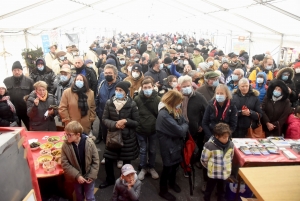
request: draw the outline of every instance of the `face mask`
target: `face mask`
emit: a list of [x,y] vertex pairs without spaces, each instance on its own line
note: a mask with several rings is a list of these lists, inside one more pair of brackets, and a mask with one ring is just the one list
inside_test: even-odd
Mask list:
[[119,92],[116,91],[115,93],[115,97],[118,99],[123,99],[124,97],[123,93]]
[[218,103],[223,102],[225,101],[225,95],[216,95],[216,98],[217,102],[220,102]]
[[130,49],[131,47],[132,46],[128,46],[127,49]]
[[219,80],[215,80],[217,81],[214,81],[212,85],[213,87],[217,87],[219,84]]
[[106,75],[105,78],[107,82],[109,82],[113,81],[113,76],[111,75]]
[[137,62],[140,60],[137,58],[135,59],[133,60]]
[[95,51],[96,49],[97,48],[93,48],[91,49]]
[[189,87],[182,88],[182,91],[183,95],[188,95],[192,93],[192,89],[191,86]]
[[42,67],[38,67],[38,70],[43,71],[44,70],[44,66],[40,66]]
[[264,79],[262,78],[257,78],[257,83],[263,83],[264,81]]
[[272,66],[266,66],[267,71],[268,70],[271,70],[272,68]]
[[60,78],[61,81],[64,82],[68,80],[68,77],[64,75],[61,75]]
[[120,64],[123,65],[125,64],[125,60],[120,60]]
[[180,50],[181,48],[181,46],[177,46],[177,49]]
[[152,48],[147,48],[148,51],[152,51]]
[[238,75],[234,75],[233,73],[232,78],[233,81],[238,81]]
[[277,97],[281,96],[281,92],[276,90],[274,90],[273,93],[274,96]]
[[132,72],[132,77],[134,78],[138,78],[140,74],[136,72]]
[[78,54],[75,52],[72,53],[74,57],[75,56]]
[[135,54],[130,54],[130,57],[133,57],[134,55]]
[[168,69],[172,68],[171,67],[171,64],[167,66]]
[[159,69],[162,70],[164,66],[162,65],[164,64],[160,64],[160,65]]
[[288,76],[286,75],[282,75],[282,77],[281,77],[283,81],[284,81],[288,80]]
[[210,61],[208,62],[209,66],[213,66],[214,62],[213,64],[213,61]]
[[300,68],[296,68],[295,71],[296,73],[300,73]]
[[197,68],[197,72],[200,72],[200,68]]
[[167,50],[169,48],[164,48],[164,50]]
[[173,88],[177,87],[178,83],[176,82],[172,82],[172,86]]
[[82,88],[84,85],[83,81],[79,80],[76,80],[75,84],[78,88]]
[[87,67],[92,68],[93,66],[93,64],[89,64],[88,66],[87,64]]
[[180,104],[176,106],[176,109],[180,109],[181,108],[181,104]]
[[186,65],[188,65],[190,63],[186,60],[184,60],[183,64]]
[[132,66],[128,66],[127,69],[127,70],[131,72],[132,70]]
[[153,89],[145,89],[147,90],[143,90],[144,94],[144,95],[149,96],[151,96],[153,91]]
[[65,57],[63,56],[61,57],[58,58],[63,61]]

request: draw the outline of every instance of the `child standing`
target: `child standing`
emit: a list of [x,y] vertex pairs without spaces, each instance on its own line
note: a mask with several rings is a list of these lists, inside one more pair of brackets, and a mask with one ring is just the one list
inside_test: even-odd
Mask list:
[[99,157],[97,149],[93,141],[87,136],[83,132],[83,128],[80,123],[76,121],[71,121],[65,128],[65,134],[66,140],[62,147],[62,167],[64,171],[64,174],[67,180],[73,183],[77,201],[84,201],[85,198],[88,201],[95,201],[94,193],[94,189],[95,179],[97,178],[99,167]]
[[296,106],[298,107],[296,108],[294,114],[290,114],[286,122],[288,126],[287,129],[285,136],[285,138],[294,139],[300,139],[300,106]]
[[233,143],[229,139],[231,132],[230,128],[227,124],[223,123],[218,123],[215,127],[213,131],[214,136],[211,137],[208,142],[205,143],[204,148],[202,152],[201,158],[201,162],[205,168],[209,171],[207,172],[208,176],[207,186],[204,195],[204,201],[209,201],[211,194],[217,184],[218,201],[224,200],[224,196],[225,180],[229,177],[231,173],[232,161],[234,152],[233,149]]
[[138,178],[134,169],[132,165],[128,164],[126,164],[122,167],[121,172],[121,177],[116,181],[115,186],[113,192],[112,201],[138,201],[140,193],[141,187],[141,182]]

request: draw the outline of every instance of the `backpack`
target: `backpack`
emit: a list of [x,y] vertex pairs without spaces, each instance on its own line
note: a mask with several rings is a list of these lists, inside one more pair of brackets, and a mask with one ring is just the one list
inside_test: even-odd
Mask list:
[[[199,150],[195,142],[189,132],[185,141],[185,142],[183,150],[183,161],[181,162],[181,166],[186,173],[187,173],[189,177],[190,195],[193,195],[193,193],[195,182],[195,173],[194,164],[196,161],[196,159],[199,154]],[[193,176],[193,182],[192,179],[192,174]]]

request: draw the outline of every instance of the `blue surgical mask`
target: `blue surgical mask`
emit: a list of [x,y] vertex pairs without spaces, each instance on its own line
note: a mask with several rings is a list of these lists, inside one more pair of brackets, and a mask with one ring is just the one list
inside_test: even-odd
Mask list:
[[219,84],[219,80],[215,80],[217,81],[214,81],[212,85],[213,87],[217,87]]
[[225,99],[225,95],[216,95],[216,98],[217,102],[224,102],[226,98]]
[[91,49],[95,51],[96,49],[97,48],[93,48]]
[[124,98],[124,94],[120,92],[115,91],[115,97],[118,99],[123,99]]
[[160,68],[159,66],[160,70],[163,69],[164,65],[163,67],[163,64],[160,64]]
[[212,61],[210,61],[208,62],[209,66],[213,66],[214,62]]
[[144,94],[144,95],[149,96],[151,96],[153,92],[153,89],[145,89],[147,90],[143,90]]
[[268,70],[271,70],[273,66],[272,65],[270,66],[266,66],[267,71]]
[[200,72],[200,68],[197,68],[197,72]]
[[232,74],[231,76],[233,81],[238,81],[238,75]]
[[168,69],[172,68],[171,67],[171,64],[167,66]]
[[182,88],[182,91],[183,95],[188,95],[192,93],[192,87],[190,86],[188,87]]
[[64,75],[61,75],[60,78],[61,81],[64,82],[68,80],[68,77]]
[[288,79],[289,76],[286,75],[282,75],[282,77],[281,77],[283,81],[289,80]]
[[281,92],[277,90],[274,90],[273,93],[274,96],[277,97],[281,96]]
[[39,69],[37,70],[43,71],[44,70],[44,66],[36,67]]
[[257,78],[257,83],[263,83],[264,81],[264,79],[262,78]]
[[84,82],[80,80],[76,80],[75,84],[78,88],[82,88],[84,86]]
[[120,60],[120,64],[123,65],[125,64],[125,60]]

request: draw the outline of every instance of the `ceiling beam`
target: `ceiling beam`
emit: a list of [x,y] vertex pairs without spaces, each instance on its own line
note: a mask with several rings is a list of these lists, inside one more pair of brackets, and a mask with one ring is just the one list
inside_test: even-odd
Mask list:
[[13,16],[22,12],[25,12],[26,11],[42,5],[50,2],[54,0],[43,0],[43,1],[36,3],[33,4],[19,9],[3,15],[1,17],[0,15],[0,20],[2,20],[9,17]]

